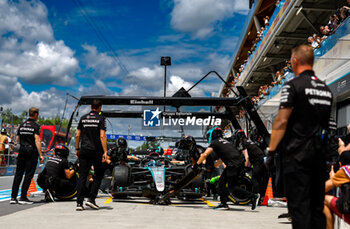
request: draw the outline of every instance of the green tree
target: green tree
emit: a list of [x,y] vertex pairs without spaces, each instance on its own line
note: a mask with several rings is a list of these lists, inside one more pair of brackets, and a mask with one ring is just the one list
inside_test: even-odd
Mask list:
[[7,124],[11,124],[11,123],[15,125],[17,125],[21,123],[22,123],[22,121],[21,116],[18,116],[13,113],[11,109],[8,109],[4,110],[1,114],[2,122]]
[[158,148],[160,145],[160,143],[155,141],[147,141],[145,142],[140,146],[137,147],[136,150],[140,150],[153,149]]

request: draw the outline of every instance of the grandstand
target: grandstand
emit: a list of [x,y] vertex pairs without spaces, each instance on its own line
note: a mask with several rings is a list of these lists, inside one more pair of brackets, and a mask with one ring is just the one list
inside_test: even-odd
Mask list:
[[[294,77],[292,71],[286,66],[290,56],[290,51],[295,45],[308,43],[308,38],[314,34],[321,37],[320,27],[328,24],[332,15],[339,12],[340,8],[348,5],[346,0],[283,0],[279,1],[273,0],[255,0],[248,15],[237,47],[233,54],[226,76],[227,82],[232,86],[243,86],[256,104],[258,111],[264,119],[265,126],[271,131],[273,118],[277,113],[279,102],[280,90],[286,80]],[[350,18],[341,21],[340,26],[334,30],[333,34],[324,39],[314,52],[316,57],[314,68],[319,78],[326,81],[335,96],[335,104],[333,116],[337,122],[340,133],[344,131],[344,127],[350,123],[350,51]],[[223,84],[219,93],[220,97],[234,96]],[[271,85],[272,82],[273,86],[259,89],[262,85]],[[266,23],[266,15],[270,21]],[[283,72],[276,75],[276,71]],[[282,79],[277,79],[279,74]],[[217,107],[217,111],[223,108]]]

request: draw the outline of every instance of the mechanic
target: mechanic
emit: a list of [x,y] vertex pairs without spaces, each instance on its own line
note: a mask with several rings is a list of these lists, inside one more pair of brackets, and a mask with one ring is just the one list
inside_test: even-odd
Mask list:
[[39,174],[37,181],[38,185],[45,191],[45,199],[47,202],[54,201],[54,195],[52,194],[59,195],[63,195],[69,192],[75,188],[74,183],[70,182],[70,180],[77,170],[77,166],[69,165],[67,158],[69,154],[69,148],[63,144],[59,144],[55,146],[54,151],[55,155],[49,158],[46,164],[45,168],[42,173]]
[[[186,158],[187,157],[181,154],[188,154],[189,157],[191,162],[191,165],[194,165],[199,159],[201,155],[205,150],[205,148],[197,144],[194,137],[192,136],[184,136],[180,141],[176,142],[176,148],[180,149],[181,150],[185,150],[185,152],[180,152],[180,154],[183,158],[182,159]],[[204,163],[205,165],[206,170],[204,174],[204,179],[208,181],[212,178],[217,176],[221,174],[218,168],[215,168],[215,164],[216,156],[215,152],[212,152],[206,159]],[[214,199],[217,199],[217,194],[216,185],[209,182],[207,182],[208,187],[207,194],[208,198],[210,196],[210,192],[212,192]],[[181,159],[178,155],[175,159]],[[178,161],[172,161],[172,163],[178,163]]]
[[107,158],[107,143],[106,132],[105,117],[101,115],[102,104],[100,100],[94,99],[91,105],[91,111],[81,117],[78,126],[76,136],[76,155],[79,160],[79,175],[78,188],[77,205],[76,210],[80,211],[84,210],[83,204],[84,198],[84,194],[86,191],[86,182],[91,166],[94,165],[95,176],[86,205],[94,209],[98,210],[99,208],[95,201],[104,173],[105,167],[103,164]]
[[237,149],[241,151],[246,150],[248,154],[248,162],[247,167],[252,167],[252,175],[253,193],[258,193],[262,196],[265,196],[266,189],[268,181],[268,177],[266,168],[264,162],[264,158],[265,154],[258,146],[249,139],[246,138],[244,131],[240,129],[236,129],[233,136],[235,137],[234,144]]
[[[29,110],[29,119],[22,123],[19,127],[17,132],[16,143],[20,143],[20,147],[17,159],[17,165],[12,187],[12,192],[11,197],[10,204],[32,204],[34,203],[27,198],[27,192],[30,185],[32,179],[34,175],[38,160],[38,155],[40,159],[40,163],[44,163],[44,157],[42,156],[40,134],[40,125],[35,122],[38,120],[39,114],[39,109],[32,106]],[[17,202],[17,197],[19,189],[20,184],[22,180],[24,172],[25,175],[21,190],[21,197]]]
[[214,150],[219,158],[215,165],[215,168],[224,163],[226,167],[220,177],[219,182],[219,191],[221,203],[213,209],[222,210],[229,209],[227,204],[229,192],[225,184],[228,184],[229,189],[236,195],[242,198],[244,197],[251,198],[252,204],[252,210],[255,209],[259,200],[260,196],[259,194],[255,194],[247,191],[238,186],[237,181],[238,181],[238,177],[244,165],[245,159],[244,159],[247,155],[243,156],[230,142],[222,138],[223,136],[223,132],[221,128],[217,127],[214,127],[207,132],[207,138],[210,145],[200,157],[196,164],[194,165],[193,169],[198,169],[198,167]]
[[325,155],[328,124],[330,117],[333,96],[327,85],[316,77],[312,69],[314,58],[313,49],[307,45],[301,45],[292,49],[291,63],[295,78],[287,82],[283,87],[281,93],[280,109],[274,122],[271,137],[268,155],[271,158],[280,142],[282,141],[282,164],[288,202],[288,209],[292,219],[292,226],[299,229],[308,228],[315,228],[320,229],[325,228],[326,224],[325,217],[323,213],[323,204],[325,193],[325,174],[326,168]]
[[138,161],[139,159],[140,158],[130,155],[128,155],[128,146],[127,142],[124,138],[120,137],[116,140],[115,145],[115,147],[114,147],[108,151],[107,156],[107,161],[106,159],[107,164],[115,166],[118,162],[119,163],[125,164],[128,160],[134,160]]

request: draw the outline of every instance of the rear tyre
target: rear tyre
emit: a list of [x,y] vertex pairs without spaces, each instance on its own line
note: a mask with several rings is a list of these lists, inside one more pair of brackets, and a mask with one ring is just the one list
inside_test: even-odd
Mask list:
[[[252,192],[252,185],[251,178],[245,175],[243,175],[239,177],[238,184],[241,188],[250,192]],[[236,196],[231,193],[230,192],[229,198],[234,204],[239,205],[246,205],[250,203],[251,201],[251,199],[249,198],[240,198]]]

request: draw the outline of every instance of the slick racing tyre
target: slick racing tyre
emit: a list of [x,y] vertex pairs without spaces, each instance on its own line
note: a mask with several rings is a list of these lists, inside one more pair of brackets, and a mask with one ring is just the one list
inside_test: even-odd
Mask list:
[[[238,184],[241,188],[250,192],[252,191],[252,182],[250,177],[246,175],[243,175],[239,177]],[[238,198],[238,197],[233,195],[230,190],[229,200],[233,202],[234,204],[239,205],[245,205],[250,203],[251,201],[251,199],[249,198]]]
[[[192,182],[189,186],[189,187],[196,188],[202,190],[204,189],[204,184],[205,184],[203,175],[200,175],[196,180],[192,181]],[[185,173],[186,175],[192,171],[192,169],[190,165],[185,168]]]
[[131,174],[130,167],[123,165],[117,165],[119,166],[115,166],[112,173],[112,183],[113,191],[117,189],[119,187],[125,187],[129,186],[131,177]]
[[59,193],[55,193],[55,197],[61,200],[69,200],[75,198],[77,194],[78,183],[78,179],[79,175],[76,173],[71,177],[70,181],[72,184],[73,189],[72,187],[70,190],[66,190],[63,192]]

